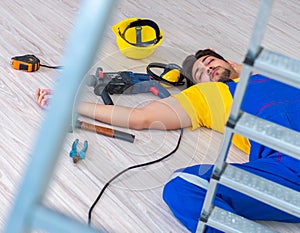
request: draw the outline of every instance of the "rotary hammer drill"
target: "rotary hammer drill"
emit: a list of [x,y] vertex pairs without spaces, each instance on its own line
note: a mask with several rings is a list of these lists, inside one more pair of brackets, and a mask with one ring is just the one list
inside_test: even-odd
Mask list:
[[103,72],[103,68],[98,67],[96,71],[95,75],[90,75],[87,79],[87,85],[93,87],[94,87],[94,92],[97,96],[101,96],[104,103],[108,105],[113,105],[113,102],[109,94],[134,94],[151,92],[155,95],[164,98],[170,96],[170,93],[156,81],[152,79],[149,74],[138,73],[134,73],[130,71],[110,72]]

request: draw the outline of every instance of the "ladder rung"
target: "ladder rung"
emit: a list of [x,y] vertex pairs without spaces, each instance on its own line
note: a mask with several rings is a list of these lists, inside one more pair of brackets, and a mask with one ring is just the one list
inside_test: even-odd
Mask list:
[[300,192],[291,189],[266,179],[251,173],[238,168],[231,165],[227,165],[223,173],[220,178],[219,183],[239,191],[256,199],[264,202],[270,205],[282,210],[295,216],[300,217]]
[[251,233],[272,233],[276,232],[262,225],[230,212],[224,210],[217,207],[214,207],[206,225],[208,225],[214,228],[227,232],[246,233],[244,232]]
[[298,159],[300,159],[300,133],[294,130],[292,130],[282,126],[260,118],[245,112],[243,112],[242,115],[235,125],[234,130],[236,133],[244,136],[257,142]]
[[286,56],[281,54],[270,51],[266,49],[262,49],[261,53],[259,55],[256,59],[253,66],[254,70],[259,72],[266,73],[271,78],[295,87],[300,88],[300,61]]

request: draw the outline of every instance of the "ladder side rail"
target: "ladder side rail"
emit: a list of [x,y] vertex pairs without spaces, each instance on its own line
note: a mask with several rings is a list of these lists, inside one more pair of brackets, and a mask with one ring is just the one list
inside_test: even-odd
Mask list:
[[214,200],[217,187],[217,183],[216,178],[218,179],[223,171],[223,169],[226,164],[225,160],[227,159],[228,152],[230,148],[233,132],[231,128],[226,128],[223,136],[221,145],[219,151],[219,155],[213,169],[212,174],[204,201],[200,216],[200,220],[199,220],[197,228],[197,232],[201,232],[203,231],[205,227],[204,223],[207,222],[208,219],[213,207],[213,200]]
[[248,47],[248,51],[246,57],[247,60],[253,61],[259,52],[262,41],[267,25],[268,21],[272,9],[273,1],[275,0],[261,0],[260,3],[259,9],[251,38]]
[[20,233],[29,228],[28,224],[33,221],[29,216],[35,216],[30,214],[41,201],[45,193],[55,166],[63,142],[71,121],[72,108],[74,104],[74,99],[78,93],[78,89],[95,56],[108,18],[112,9],[114,1],[106,0],[107,1],[92,0],[90,1],[82,1],[81,6],[81,11],[76,21],[64,58],[65,68],[60,75],[59,80],[56,84],[55,91],[50,107],[47,112],[33,149],[32,156],[22,181],[4,231],[6,233]]
[[244,60],[242,69],[240,74],[240,78],[233,103],[231,110],[231,115],[230,113],[231,120],[237,120],[239,113],[239,111],[248,82],[249,76],[253,70],[253,65],[260,52],[262,51],[261,43],[266,29],[269,17],[271,13],[273,2],[275,0],[261,0],[260,3],[259,9],[253,30],[249,43],[247,53]]
[[215,197],[217,186],[218,184],[216,180],[212,179],[211,179],[209,183],[209,184],[205,198],[201,212],[196,231],[198,233],[204,232],[206,225],[206,224],[213,209],[214,208],[213,201]]
[[253,70],[253,67],[248,65],[244,63],[239,77],[239,81],[235,92],[233,100],[229,117],[228,122],[232,123],[230,124],[235,124],[235,123],[238,119],[240,115],[240,109],[246,90],[250,76]]

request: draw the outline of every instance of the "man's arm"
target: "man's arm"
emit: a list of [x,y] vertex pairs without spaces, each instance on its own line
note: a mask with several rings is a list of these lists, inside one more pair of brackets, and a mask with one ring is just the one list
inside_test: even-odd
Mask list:
[[[156,129],[169,130],[190,127],[191,125],[191,121],[188,115],[179,103],[174,97],[170,97],[163,99],[154,101],[141,108],[132,108],[120,106],[98,104],[83,102],[79,104],[77,111],[80,114],[105,123],[122,127],[141,130],[142,129]],[[37,89],[35,97],[37,102],[40,107],[44,108],[48,108],[48,98],[47,96],[52,94],[52,91],[47,89],[41,90],[42,89]]]
[[95,119],[104,123],[122,127],[141,130],[142,129],[154,129],[169,130],[190,127],[191,123],[190,119],[187,114],[176,99],[173,97],[169,97],[164,99],[154,101],[141,108],[132,108],[120,106],[96,104],[84,102],[80,103],[77,111],[79,114]]

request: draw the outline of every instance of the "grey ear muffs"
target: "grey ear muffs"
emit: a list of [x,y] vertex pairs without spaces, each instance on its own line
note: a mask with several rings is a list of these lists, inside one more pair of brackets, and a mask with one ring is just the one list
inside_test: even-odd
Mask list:
[[[185,77],[181,74],[181,67],[176,64],[172,63],[168,64],[158,63],[150,63],[147,67],[146,69],[148,74],[154,79],[158,81],[159,81],[176,86],[184,85],[185,82],[183,81]],[[152,68],[158,68],[163,69],[163,72],[159,75],[158,75],[152,71]],[[174,74],[172,72],[172,75],[171,79],[177,81],[172,81],[168,80],[170,79],[171,72],[169,72],[174,70],[178,70],[179,71]],[[174,75],[176,75],[176,77],[172,76]]]

